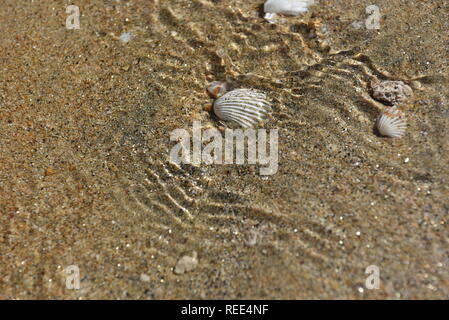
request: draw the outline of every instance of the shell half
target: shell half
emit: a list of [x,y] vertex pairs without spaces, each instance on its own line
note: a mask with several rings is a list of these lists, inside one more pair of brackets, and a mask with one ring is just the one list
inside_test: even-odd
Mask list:
[[299,14],[307,12],[310,5],[314,4],[314,0],[267,0],[264,5],[264,13],[277,13],[298,16]]
[[377,127],[381,135],[396,138],[402,137],[406,133],[407,125],[406,120],[403,113],[395,107],[391,107],[390,111],[383,112],[378,118],[377,123]]
[[262,92],[252,89],[236,89],[225,94],[215,101],[214,106],[214,112],[219,119],[236,123],[245,128],[249,128],[254,126],[265,119],[268,114],[271,110],[271,106],[267,99],[266,95]]

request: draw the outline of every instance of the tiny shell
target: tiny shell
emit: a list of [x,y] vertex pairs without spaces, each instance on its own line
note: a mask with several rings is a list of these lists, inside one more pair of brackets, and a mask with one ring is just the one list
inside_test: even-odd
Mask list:
[[403,113],[395,107],[391,107],[389,111],[382,112],[377,121],[377,127],[381,135],[396,138],[402,137],[405,133],[407,126],[407,124]]
[[227,86],[226,82],[217,81],[213,81],[215,82],[210,83],[207,88],[208,91],[212,97],[217,98],[221,97],[227,90]]
[[265,20],[271,24],[277,23],[278,22],[277,15],[278,14],[272,13],[265,13],[264,18]]
[[261,121],[264,120],[271,108],[270,104],[267,100],[266,95],[262,92],[252,89],[236,89],[225,94],[214,102],[214,113],[222,120],[235,122],[241,126],[247,128],[252,127]]
[[314,3],[314,0],[267,0],[264,5],[264,13],[277,13],[290,15],[297,16],[301,13],[304,13],[308,11],[308,7]]

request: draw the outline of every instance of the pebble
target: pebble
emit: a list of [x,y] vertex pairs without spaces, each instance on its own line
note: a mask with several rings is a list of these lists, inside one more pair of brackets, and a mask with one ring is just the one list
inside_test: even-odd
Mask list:
[[191,256],[187,255],[183,256],[177,263],[174,269],[174,273],[177,274],[183,274],[187,272],[189,272],[193,270],[197,267],[198,264],[197,253],[194,251]]
[[148,282],[150,281],[150,277],[149,276],[145,274],[141,274],[140,277],[140,281],[144,282]]
[[124,32],[126,33],[122,33],[120,37],[120,41],[123,43],[128,43],[131,39],[133,36],[131,32]]
[[247,243],[248,246],[255,246],[257,243],[258,234],[257,233],[255,230],[251,230],[248,236]]
[[413,95],[413,91],[411,87],[401,81],[383,81],[381,82],[372,82],[371,85],[373,97],[375,99],[387,103],[391,105],[396,105],[408,99]]

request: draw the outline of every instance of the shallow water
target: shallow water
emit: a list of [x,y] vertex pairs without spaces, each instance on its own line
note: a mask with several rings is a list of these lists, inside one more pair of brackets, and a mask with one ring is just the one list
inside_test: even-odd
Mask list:
[[[170,0],[166,1],[79,1],[81,20],[80,30],[65,30],[65,7],[54,1],[31,3],[10,0],[0,9],[0,19],[4,37],[0,42],[4,72],[0,76],[0,204],[1,220],[0,298],[121,298],[125,299],[240,298],[323,298],[346,299],[373,298],[445,298],[449,296],[447,217],[448,211],[448,51],[448,4],[443,1],[411,3],[377,0],[382,14],[380,31],[370,30],[352,23],[365,20],[368,1],[319,1],[305,16],[285,18],[284,22],[272,26],[261,18],[261,1]],[[263,127],[279,130],[279,171],[273,176],[261,177],[255,165],[173,165],[169,161],[171,130],[179,128],[190,129],[194,120],[200,120],[204,128],[221,125],[203,108],[214,101],[205,93],[206,84],[215,80],[227,81],[232,88],[256,88],[266,93],[273,103],[273,116]],[[419,84],[412,99],[402,106],[410,125],[405,137],[395,140],[379,137],[374,128],[376,116],[387,107],[371,98],[369,83],[387,79]],[[179,258],[194,251],[198,253],[198,266],[189,273],[177,275],[172,272]],[[80,267],[80,290],[67,290],[65,268],[71,264]],[[367,290],[365,269],[372,264],[379,267],[381,282],[379,290]],[[129,43],[120,42],[121,33],[132,32]]]

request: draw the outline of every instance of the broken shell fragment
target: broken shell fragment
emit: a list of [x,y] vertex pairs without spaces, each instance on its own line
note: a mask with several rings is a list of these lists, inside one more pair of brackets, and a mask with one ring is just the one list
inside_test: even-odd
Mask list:
[[224,94],[227,90],[227,86],[226,82],[216,81],[214,81],[208,85],[207,90],[212,97],[214,98],[218,98]]

